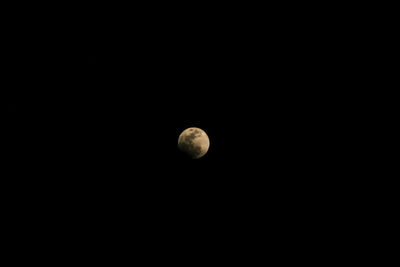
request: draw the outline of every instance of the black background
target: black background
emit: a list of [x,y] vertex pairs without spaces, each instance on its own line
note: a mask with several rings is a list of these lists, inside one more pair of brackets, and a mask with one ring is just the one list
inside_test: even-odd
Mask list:
[[[48,16],[33,16],[32,20],[9,21],[10,31],[6,49],[4,113],[6,172],[3,189],[8,192],[7,202],[15,214],[15,223],[28,234],[37,233],[37,228],[51,228],[55,242],[63,235],[77,243],[93,241],[102,244],[108,240],[117,240],[118,246],[129,248],[134,246],[148,252],[156,246],[165,251],[176,250],[193,258],[203,258],[245,244],[262,244],[279,252],[282,246],[308,243],[306,235],[313,231],[313,242],[337,229],[328,227],[335,219],[331,217],[350,185],[339,167],[350,163],[351,155],[341,156],[342,137],[347,131],[335,127],[350,95],[338,104],[337,95],[350,84],[344,82],[352,59],[343,61],[345,43],[333,38],[335,33],[329,22],[320,23],[326,12],[311,17],[294,9],[234,10],[227,7],[177,9],[173,7],[133,7],[108,10],[89,9],[78,15],[65,15],[55,12]],[[184,129],[193,126],[204,129],[209,136],[211,145],[208,154],[199,160],[190,160],[177,149],[177,138]]]

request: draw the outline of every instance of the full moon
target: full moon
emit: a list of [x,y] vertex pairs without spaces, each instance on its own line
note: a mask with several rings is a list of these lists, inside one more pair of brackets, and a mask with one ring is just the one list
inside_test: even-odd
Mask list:
[[178,145],[179,149],[187,154],[194,159],[202,158],[207,152],[209,148],[210,142],[208,137],[206,133],[202,129],[194,127],[190,127],[192,128],[188,128],[181,133],[178,139]]

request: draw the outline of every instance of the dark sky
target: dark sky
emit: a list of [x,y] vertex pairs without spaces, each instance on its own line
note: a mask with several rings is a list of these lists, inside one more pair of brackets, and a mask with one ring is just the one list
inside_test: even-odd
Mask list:
[[[226,240],[236,239],[231,234],[240,224],[250,232],[253,225],[264,224],[277,231],[301,235],[305,233],[296,229],[313,225],[305,223],[317,217],[324,218],[324,211],[335,201],[328,197],[342,180],[335,167],[343,162],[330,150],[341,143],[334,137],[344,134],[334,127],[337,109],[331,109],[334,105],[341,54],[325,33],[330,30],[329,25],[314,23],[321,20],[275,12],[261,13],[232,12],[224,8],[205,13],[195,9],[190,12],[167,12],[158,10],[116,13],[92,11],[77,18],[61,19],[61,23],[51,23],[56,17],[33,24],[25,22],[18,26],[19,32],[8,40],[6,78],[7,95],[3,98],[7,161],[11,171],[5,181],[29,216],[41,218],[50,212],[55,217],[68,213],[70,219],[79,218],[94,232],[92,223],[100,218],[112,225],[148,227],[153,234],[173,238],[173,231],[185,242],[191,242],[186,234],[210,243],[217,235]],[[203,128],[210,137],[210,150],[205,157],[195,161],[185,157],[177,148],[177,139],[182,130],[193,126]],[[291,222],[297,220],[294,229]]]

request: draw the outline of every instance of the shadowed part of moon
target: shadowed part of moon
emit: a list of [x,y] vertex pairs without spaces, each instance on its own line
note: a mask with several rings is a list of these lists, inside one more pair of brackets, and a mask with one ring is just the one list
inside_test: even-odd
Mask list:
[[179,144],[179,147],[181,150],[194,158],[198,158],[201,155],[202,151],[201,147],[197,145],[195,145],[193,141],[195,137],[195,134],[193,133],[188,134],[190,135],[184,136],[183,136]]

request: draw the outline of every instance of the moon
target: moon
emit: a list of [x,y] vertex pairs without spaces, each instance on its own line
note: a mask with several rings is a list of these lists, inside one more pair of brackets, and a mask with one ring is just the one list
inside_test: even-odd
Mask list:
[[202,129],[194,127],[190,127],[192,128],[188,128],[181,133],[178,139],[178,145],[179,149],[191,157],[191,158],[196,159],[203,157],[207,152],[210,146],[210,142],[207,134]]

